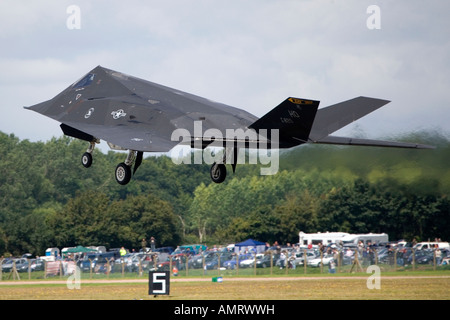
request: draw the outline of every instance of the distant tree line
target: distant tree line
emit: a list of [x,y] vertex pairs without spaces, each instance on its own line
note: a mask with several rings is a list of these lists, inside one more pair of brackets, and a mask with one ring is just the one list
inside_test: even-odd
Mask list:
[[391,239],[424,240],[430,238],[450,239],[450,165],[450,140],[438,133],[422,132],[394,138],[437,145],[436,150],[412,150],[357,147],[305,146],[280,152],[280,172],[271,176],[260,176],[258,165],[238,165],[236,174],[231,174],[223,184],[215,184],[210,181],[208,165],[175,165],[168,156],[148,156],[127,186],[119,186],[114,179],[114,167],[125,158],[123,153],[95,151],[93,167],[85,170],[79,159],[87,147],[86,143],[66,137],[54,138],[46,142],[31,142],[0,132],[0,255],[29,253],[42,255],[47,247],[66,247],[80,245],[103,245],[109,248],[124,246],[139,249],[142,238],[156,237],[157,246],[174,246],[184,243],[224,244],[243,240],[250,237],[261,241],[298,242],[298,232],[343,231],[355,233],[368,232],[387,232]]

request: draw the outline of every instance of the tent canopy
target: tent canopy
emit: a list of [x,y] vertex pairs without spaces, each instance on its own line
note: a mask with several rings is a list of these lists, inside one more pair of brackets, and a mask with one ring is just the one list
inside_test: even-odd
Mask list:
[[240,243],[235,244],[235,252],[238,253],[247,250],[250,252],[253,252],[260,253],[265,251],[266,247],[265,243],[251,239],[248,239]]
[[90,249],[82,246],[76,246],[78,247],[71,248],[66,251],[66,253],[77,253],[92,252],[96,252],[97,250]]

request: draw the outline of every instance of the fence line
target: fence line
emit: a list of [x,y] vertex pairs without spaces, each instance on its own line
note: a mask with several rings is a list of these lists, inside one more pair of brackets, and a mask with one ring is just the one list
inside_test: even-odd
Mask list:
[[[136,276],[143,277],[150,271],[157,270],[171,271],[173,276],[196,276],[207,277],[211,276],[244,275],[248,276],[265,275],[272,275],[342,273],[364,272],[369,265],[379,265],[383,271],[420,270],[434,270],[443,269],[450,270],[450,267],[447,256],[444,263],[441,257],[436,255],[436,251],[405,249],[372,250],[364,248],[349,250],[335,250],[331,252],[313,251],[304,249],[299,251],[290,251],[282,250],[278,252],[267,251],[263,254],[244,256],[246,255],[232,254],[226,257],[224,253],[218,252],[206,254],[199,258],[201,262],[195,263],[191,255],[182,254],[170,257],[165,261],[161,261],[155,253],[146,254],[141,256],[132,256],[118,258],[88,259],[73,261],[45,261],[42,270],[36,270],[32,267],[34,259],[21,259],[10,261],[6,259],[1,259],[0,280],[16,280],[38,278],[46,279],[59,276],[60,278],[73,274],[78,267],[81,271],[84,277],[99,277],[103,278]],[[25,261],[29,264],[24,265]]]

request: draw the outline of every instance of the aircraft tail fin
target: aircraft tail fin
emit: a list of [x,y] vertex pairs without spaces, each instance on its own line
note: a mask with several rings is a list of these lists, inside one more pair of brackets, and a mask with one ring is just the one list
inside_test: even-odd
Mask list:
[[318,110],[309,138],[314,142],[319,141],[336,131],[385,105],[391,101],[365,97],[358,97],[353,99],[338,103]]
[[272,129],[279,129],[279,148],[287,148],[308,142],[308,138],[314,121],[319,104],[319,101],[309,100],[290,97],[284,101],[261,118],[256,121],[248,127],[256,130],[261,134],[261,129],[266,129],[269,136]]

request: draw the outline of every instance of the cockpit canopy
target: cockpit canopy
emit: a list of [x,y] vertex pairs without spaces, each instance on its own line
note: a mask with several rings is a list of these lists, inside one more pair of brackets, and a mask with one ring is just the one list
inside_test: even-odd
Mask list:
[[73,88],[80,88],[85,87],[91,84],[95,77],[95,74],[91,73],[90,73],[76,83],[74,84]]

